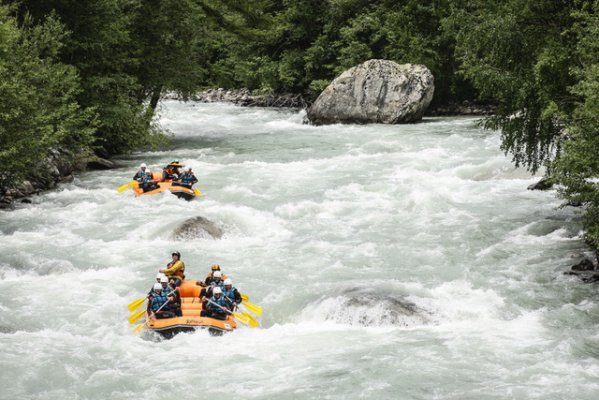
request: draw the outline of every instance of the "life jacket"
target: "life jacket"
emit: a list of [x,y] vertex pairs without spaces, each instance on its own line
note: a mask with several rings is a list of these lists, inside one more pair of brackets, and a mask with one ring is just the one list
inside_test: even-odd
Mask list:
[[167,296],[163,293],[165,291],[161,291],[161,293],[159,294],[155,292],[152,293],[152,302],[151,306],[153,311],[155,312],[163,306],[163,304],[167,302],[168,300]]
[[227,303],[227,302],[224,295],[222,295],[217,299],[214,295],[210,300],[212,301],[207,303],[207,310],[212,311],[216,313],[222,314],[226,314],[226,311],[225,311],[216,305],[217,304],[222,307],[223,307],[228,310]]
[[223,297],[225,297],[229,300],[226,300],[227,302],[228,307],[231,308],[233,303],[237,302],[236,295],[237,290],[233,287],[227,290],[224,286],[222,289],[223,293]]
[[140,181],[142,186],[148,186],[153,183],[153,179],[152,176],[145,174]]
[[193,173],[185,173],[180,177],[181,183],[182,183],[190,186],[197,182],[197,178],[195,177]]
[[179,279],[184,277],[185,265],[182,260],[178,260],[173,264],[172,262],[168,264],[167,263],[167,268],[164,272],[166,276],[170,279],[171,278],[179,278]]
[[133,180],[141,181],[146,174],[145,175],[145,171],[142,171],[141,169],[137,171],[133,178]]
[[217,282],[212,278],[208,283],[209,286],[214,287],[218,286],[219,287],[222,289],[224,288],[224,280],[222,279],[218,282]]

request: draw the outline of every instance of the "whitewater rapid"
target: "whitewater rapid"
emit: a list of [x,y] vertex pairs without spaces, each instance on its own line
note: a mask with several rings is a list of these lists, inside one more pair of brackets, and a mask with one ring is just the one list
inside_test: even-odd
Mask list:
[[[172,145],[165,150],[140,152],[118,159],[121,169],[81,173],[74,180],[0,215],[0,399],[140,399],[155,398],[342,399],[596,399],[599,392],[599,298],[597,288],[562,274],[586,249],[582,239],[579,210],[560,207],[554,193],[525,190],[538,179],[513,167],[499,148],[500,134],[479,129],[474,118],[428,118],[417,124],[394,126],[370,125],[308,126],[297,111],[166,101],[158,122],[172,133]],[[203,278],[213,263],[219,263],[241,291],[265,309],[261,329],[242,328],[221,338],[203,332],[179,335],[171,341],[153,342],[132,333],[126,304],[147,292],[158,269],[166,265],[173,250],[180,250],[190,278]],[[173,158],[193,167],[204,196],[189,203],[168,194],[135,198],[131,192],[119,193],[114,189],[130,180],[141,161],[156,171]],[[224,229],[223,239],[174,240],[173,230],[186,219],[200,215]]]

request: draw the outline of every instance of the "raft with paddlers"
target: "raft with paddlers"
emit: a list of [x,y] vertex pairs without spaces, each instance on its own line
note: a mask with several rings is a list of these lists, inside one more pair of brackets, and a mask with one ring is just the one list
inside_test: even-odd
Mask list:
[[190,173],[195,181],[190,184],[184,184],[177,180],[173,180],[178,176],[178,168],[185,166],[177,161],[173,161],[167,165],[163,172],[152,172],[146,169],[145,164],[142,164],[140,171],[137,172],[133,180],[119,187],[117,190],[120,193],[130,188],[138,196],[153,195],[167,191],[172,193],[176,196],[189,201],[202,195],[201,190],[192,188],[192,184],[197,180],[190,171]]
[[[178,333],[194,331],[198,329],[207,329],[212,335],[218,335],[235,330],[238,326],[238,322],[253,328],[258,327],[259,323],[254,316],[246,312],[233,311],[226,309],[226,319],[221,319],[203,316],[202,310],[205,306],[200,299],[200,293],[204,287],[198,285],[196,281],[185,280],[178,287],[180,299],[181,316],[174,316],[170,318],[152,318],[145,309],[134,311],[145,304],[146,298],[140,298],[129,304],[128,308],[132,313],[129,318],[129,323],[134,324],[145,317],[145,322],[135,327],[134,332],[140,332],[144,329],[157,334],[166,339],[170,339]],[[243,306],[257,315],[263,314],[260,306],[250,303],[246,294],[242,295],[244,301]],[[215,304],[209,298],[207,302]]]

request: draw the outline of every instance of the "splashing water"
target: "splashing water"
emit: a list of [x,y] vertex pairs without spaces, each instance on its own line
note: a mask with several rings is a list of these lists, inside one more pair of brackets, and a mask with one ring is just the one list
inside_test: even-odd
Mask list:
[[[342,125],[315,127],[301,124],[302,115],[294,111],[168,101],[164,106],[160,123],[174,134],[172,149],[139,153],[118,160],[124,167],[114,171],[86,172],[56,190],[33,198],[33,203],[0,213],[0,356],[2,398],[52,399],[209,398],[232,395],[255,399],[339,398],[426,399],[595,399],[599,389],[599,313],[597,289],[561,274],[584,249],[577,210],[559,208],[553,192],[527,192],[525,188],[536,179],[513,167],[499,149],[499,134],[478,129],[473,118],[430,118],[412,126]],[[224,337],[212,337],[203,331],[162,342],[145,341],[131,332],[126,304],[147,292],[157,270],[166,264],[172,250],[181,250],[190,279],[203,279],[212,263],[219,263],[241,291],[264,308],[263,329],[242,328]],[[155,171],[175,157],[194,168],[205,197],[188,203],[169,194],[136,198],[129,192],[118,194],[115,188],[130,180],[142,160]],[[172,232],[185,221],[201,215],[225,231],[220,240],[202,236],[177,239]]]

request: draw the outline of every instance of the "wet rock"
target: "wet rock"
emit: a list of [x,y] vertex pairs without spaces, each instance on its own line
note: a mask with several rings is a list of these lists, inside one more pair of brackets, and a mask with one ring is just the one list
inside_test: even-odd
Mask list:
[[16,332],[17,331],[13,328],[5,326],[0,326],[0,334],[11,334]]
[[598,282],[599,280],[599,271],[594,263],[591,259],[585,258],[570,268],[572,269],[563,273],[566,275],[571,275],[579,277],[583,282],[589,283]]
[[243,88],[236,90],[227,90],[220,88],[218,89],[210,89],[196,94],[192,97],[196,101],[207,103],[220,102],[236,104],[241,106],[254,107],[275,107],[298,108],[307,108],[307,101],[303,98],[301,94],[285,93],[252,94],[247,88]]
[[320,95],[308,110],[307,116],[311,123],[318,125],[340,123],[376,123],[393,124],[414,122],[420,120],[431,102],[434,91],[434,78],[429,69],[423,65],[409,64],[398,64],[392,61],[374,59],[365,62],[344,72],[331,83]]
[[551,189],[553,187],[553,183],[550,179],[546,178],[542,178],[542,179],[537,182],[537,183],[529,185],[527,188],[529,190],[542,190],[542,191]]
[[23,199],[19,202],[26,204],[31,204],[32,202],[32,200],[28,198],[25,198]]
[[174,239],[212,238],[220,239],[225,232],[213,222],[203,217],[197,217],[191,218],[183,222],[180,226],[175,229],[174,234]]
[[97,156],[93,156],[86,160],[86,169],[91,170],[106,170],[113,169],[117,167],[115,163],[109,160]]
[[591,271],[595,269],[595,265],[593,263],[591,259],[585,258],[578,263],[571,267],[572,272],[573,271]]

